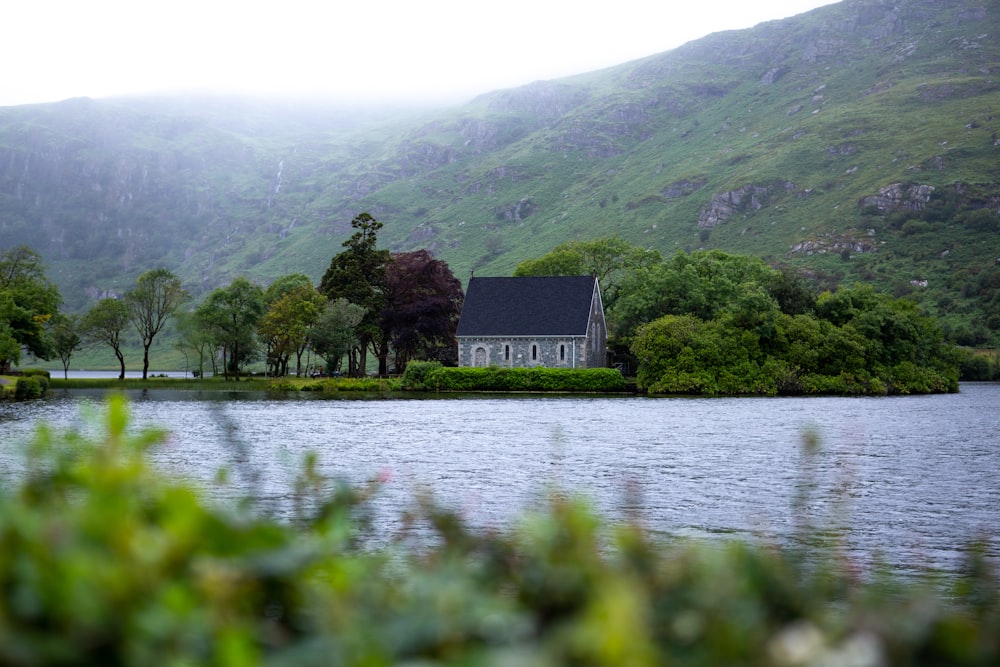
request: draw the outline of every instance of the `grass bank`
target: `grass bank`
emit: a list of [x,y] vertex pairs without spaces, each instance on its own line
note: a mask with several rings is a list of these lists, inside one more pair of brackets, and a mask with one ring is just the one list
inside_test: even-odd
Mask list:
[[243,377],[238,381],[232,379],[227,381],[222,376],[205,378],[177,378],[152,376],[145,380],[138,378],[127,378],[123,380],[112,378],[75,378],[69,379],[53,378],[50,385],[52,390],[71,389],[145,390],[152,389],[238,392],[247,391],[275,391],[280,392],[301,391],[327,393],[344,392],[387,392],[399,389],[399,381],[394,379],[370,378],[326,378],[322,379],[287,377],[283,378]]

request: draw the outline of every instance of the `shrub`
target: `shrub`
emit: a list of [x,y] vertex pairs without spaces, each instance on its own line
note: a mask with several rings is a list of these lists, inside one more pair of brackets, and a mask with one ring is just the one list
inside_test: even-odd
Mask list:
[[[422,385],[427,389],[438,391],[492,391],[515,392],[582,392],[595,393],[624,391],[625,379],[618,370],[606,368],[583,369],[548,368],[544,367],[521,368],[479,367],[448,367],[438,366],[417,370]],[[408,385],[405,374],[403,386],[407,388],[415,385]]]
[[39,398],[44,395],[47,382],[44,388],[42,383],[34,377],[20,377],[16,382],[14,396],[15,400],[27,400]]
[[967,381],[989,381],[997,378],[997,369],[995,363],[988,355],[974,352],[964,349],[961,355],[960,379]]
[[441,362],[431,361],[411,361],[405,368],[402,378],[402,386],[404,390],[419,391],[424,391],[433,388],[428,384],[428,380],[434,370],[442,367]]

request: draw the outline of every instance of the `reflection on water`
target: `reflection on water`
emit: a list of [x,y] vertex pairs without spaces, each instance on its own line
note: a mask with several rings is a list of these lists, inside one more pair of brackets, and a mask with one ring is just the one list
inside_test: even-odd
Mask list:
[[[377,502],[376,516],[385,528],[393,528],[415,493],[425,488],[477,526],[506,525],[553,487],[582,494],[608,519],[636,518],[649,528],[666,534],[698,537],[724,535],[786,541],[800,521],[837,530],[848,556],[863,566],[883,556],[902,571],[928,567],[954,572],[970,540],[984,539],[991,558],[1000,563],[1000,432],[993,411],[1000,398],[1000,384],[971,384],[955,395],[896,398],[649,399],[645,398],[478,398],[439,400],[323,400],[306,394],[278,397],[247,393],[149,391],[130,394],[136,426],[157,425],[171,429],[170,440],[153,454],[159,467],[203,483],[214,497],[229,500],[251,490],[261,505],[279,514],[289,510],[289,493],[306,451],[317,452],[323,473],[360,482],[379,476],[389,480]],[[100,409],[100,392],[72,391],[41,402],[0,406],[0,426],[4,443],[27,439],[31,423],[42,419],[62,426],[81,425],[81,409]],[[212,485],[220,467],[230,467],[235,488]],[[808,431],[819,436],[820,450],[809,456],[801,445]],[[18,466],[7,445],[0,454],[0,464],[10,471]]]

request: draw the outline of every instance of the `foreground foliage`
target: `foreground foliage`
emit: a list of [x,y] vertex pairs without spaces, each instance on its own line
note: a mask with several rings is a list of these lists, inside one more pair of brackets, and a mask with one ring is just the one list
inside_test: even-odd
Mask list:
[[411,531],[396,537],[374,535],[364,511],[378,484],[354,488],[321,478],[308,456],[295,490],[295,521],[280,523],[246,511],[209,505],[194,488],[156,473],[147,463],[147,450],[163,445],[164,432],[130,430],[124,401],[111,400],[99,442],[40,429],[29,450],[23,474],[0,493],[0,663],[24,665],[71,664],[284,665],[499,664],[534,665],[993,665],[1000,657],[1000,585],[980,558],[971,557],[967,574],[941,595],[923,586],[887,581],[875,586],[844,575],[833,551],[812,551],[731,543],[661,545],[635,526],[605,526],[579,501],[553,496],[545,508],[526,514],[517,525],[495,532],[471,530],[456,516],[422,500],[408,517],[433,537],[416,542]]

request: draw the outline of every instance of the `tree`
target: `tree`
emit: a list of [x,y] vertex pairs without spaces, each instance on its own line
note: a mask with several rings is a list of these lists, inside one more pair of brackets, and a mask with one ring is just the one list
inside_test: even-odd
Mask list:
[[358,326],[365,317],[364,307],[349,303],[346,299],[341,298],[327,303],[309,332],[309,342],[315,352],[324,359],[329,370],[334,371],[339,370],[343,356],[349,353],[358,344],[356,331]]
[[296,355],[296,376],[302,376],[301,358],[307,346],[309,329],[316,321],[328,300],[314,288],[310,279],[303,274],[291,274],[279,278],[263,292],[266,311],[260,323],[258,332],[267,349],[267,365],[270,373],[281,376],[288,374],[288,364],[292,354]]
[[99,301],[82,317],[80,324],[81,335],[86,345],[106,344],[110,346],[119,362],[120,368],[119,380],[123,380],[125,376],[125,362],[122,348],[123,342],[123,332],[130,322],[130,314],[128,306],[122,301],[114,298],[106,298]]
[[638,327],[668,314],[682,315],[689,314],[706,321],[714,319],[719,311],[737,300],[749,290],[759,290],[761,285],[770,285],[779,273],[760,259],[713,250],[690,253],[678,252],[674,257],[657,265],[641,267],[629,273],[622,281],[619,294],[609,317],[619,337],[629,341]]
[[385,295],[386,265],[390,258],[388,250],[377,250],[377,233],[383,225],[367,213],[361,213],[350,222],[356,232],[342,244],[345,250],[334,256],[320,283],[319,290],[330,302],[342,298],[365,309],[364,317],[357,327],[357,344],[350,354],[349,374],[359,376],[365,373],[368,347],[380,336],[379,318],[385,305]]
[[61,360],[64,370],[64,379],[68,378],[68,369],[73,353],[83,344],[83,339],[80,335],[78,317],[70,315],[58,314],[50,320],[50,334],[54,350]]
[[0,373],[6,372],[9,366],[19,363],[21,345],[15,337],[12,329],[7,319],[3,316],[4,308],[4,295],[0,294]]
[[0,254],[0,371],[8,370],[11,365],[19,362],[22,347],[37,358],[49,360],[53,353],[51,342],[46,332],[46,323],[56,314],[61,303],[61,297],[57,287],[46,278],[40,255],[26,246],[17,246]]
[[237,382],[240,377],[240,368],[253,357],[256,345],[256,331],[264,310],[264,292],[259,286],[252,284],[246,277],[238,277],[227,287],[214,290],[196,310],[195,315],[200,325],[222,349],[224,377],[228,381],[230,372],[234,373]]
[[178,334],[178,338],[175,347],[188,359],[189,352],[197,358],[197,368],[194,372],[197,377],[204,377],[206,356],[211,352],[213,343],[210,333],[200,326],[195,314],[190,311],[176,313],[177,321],[176,329]]
[[[435,360],[451,360],[457,353],[455,335],[464,297],[461,284],[445,262],[436,259],[426,250],[393,254],[386,271],[386,303],[380,319],[383,340],[390,342],[395,355],[396,372],[402,372],[409,360],[418,357]],[[385,372],[385,359],[380,357],[380,372]]]
[[182,288],[179,278],[166,269],[161,268],[148,271],[139,276],[136,286],[126,294],[125,301],[129,309],[130,317],[140,336],[144,350],[142,378],[147,380],[149,364],[149,350],[155,337],[162,329],[168,319],[189,296]]
[[621,280],[629,273],[638,269],[652,267],[662,262],[662,256],[658,251],[635,246],[616,236],[586,241],[572,241],[556,246],[553,250],[539,258],[522,262],[515,269],[514,276],[566,276],[593,275],[597,277],[601,286],[602,299],[606,308],[610,308],[617,299]]

